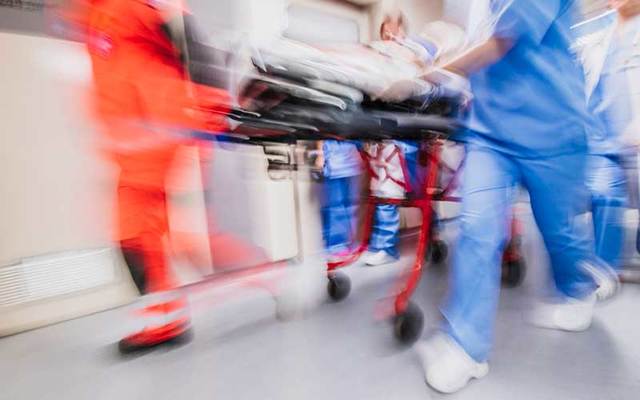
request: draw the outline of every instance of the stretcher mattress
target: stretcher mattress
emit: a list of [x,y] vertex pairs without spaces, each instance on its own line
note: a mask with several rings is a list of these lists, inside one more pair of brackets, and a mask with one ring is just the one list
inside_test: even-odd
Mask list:
[[[242,103],[250,103],[245,109],[239,109],[230,114],[237,131],[252,136],[289,136],[298,139],[321,139],[330,137],[367,140],[404,139],[422,139],[427,135],[446,135],[457,128],[456,120],[465,95],[466,81],[461,78],[442,72],[439,85],[415,78],[415,69],[384,65],[384,58],[372,51],[353,52],[349,55],[337,56],[337,50],[324,51],[285,40],[280,47],[276,46],[253,57],[257,72],[248,77],[241,92]],[[379,96],[382,86],[391,85],[394,80],[403,82],[402,88],[408,96],[393,95],[401,101],[390,102]]]

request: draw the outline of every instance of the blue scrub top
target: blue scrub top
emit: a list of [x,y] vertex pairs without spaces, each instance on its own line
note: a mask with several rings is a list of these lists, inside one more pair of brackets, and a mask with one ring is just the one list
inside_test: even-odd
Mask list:
[[501,60],[471,75],[470,81],[474,96],[465,125],[470,129],[461,136],[468,141],[519,157],[534,157],[558,155],[586,151],[588,130],[600,128],[587,110],[583,71],[570,49],[574,39],[571,27],[575,20],[578,3],[572,0],[492,0],[491,4],[497,18],[494,37],[514,40],[514,46]]
[[632,112],[633,97],[637,92],[632,87],[626,73],[630,68],[640,68],[633,59],[640,51],[635,49],[639,47],[640,19],[628,22],[621,35],[615,33],[610,43],[599,79],[589,100],[589,109],[602,123],[603,128],[602,132],[595,132],[590,138],[589,144],[592,153],[602,155],[618,155],[628,151],[622,141],[622,135],[633,117]]

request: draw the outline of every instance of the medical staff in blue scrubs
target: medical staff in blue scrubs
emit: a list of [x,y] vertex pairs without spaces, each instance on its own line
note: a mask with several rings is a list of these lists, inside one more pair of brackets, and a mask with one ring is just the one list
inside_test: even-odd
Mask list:
[[[379,204],[376,207],[370,240],[369,241],[368,250],[363,257],[366,264],[372,266],[385,264],[396,261],[399,257],[399,252],[397,247],[399,239],[400,219],[400,211],[398,206],[385,204]],[[413,191],[407,195],[415,195],[421,186],[426,171],[419,161],[419,144],[412,141],[393,141],[399,147],[402,152],[407,168],[409,185]]]
[[[626,0],[612,2],[618,9],[618,20],[607,30],[602,39],[607,49],[603,59],[597,60],[588,68],[595,76],[589,77],[595,84],[589,99],[590,110],[602,121],[603,128],[602,135],[594,135],[590,140],[591,154],[588,165],[587,183],[592,193],[592,208],[596,249],[596,254],[606,263],[597,276],[600,284],[597,292],[600,299],[608,298],[615,293],[617,286],[616,272],[621,268],[624,239],[624,212],[628,204],[627,182],[624,164],[632,155],[632,148],[624,143],[624,136],[632,120],[633,92],[628,72],[638,68],[633,60],[640,55],[640,21],[638,17],[640,0]],[[590,48],[583,50],[589,52]]]
[[427,383],[438,391],[450,393],[462,389],[472,378],[481,378],[487,374],[499,296],[502,253],[510,232],[510,212],[519,184],[529,192],[533,213],[551,259],[553,278],[563,301],[548,306],[534,322],[542,327],[573,331],[588,329],[592,319],[596,285],[586,266],[597,264],[592,237],[584,226],[574,222],[575,217],[586,209],[590,197],[585,185],[585,168],[587,161],[587,135],[600,126],[587,110],[583,72],[570,49],[573,39],[570,27],[575,21],[578,0],[493,0],[490,5],[497,20],[494,32],[490,39],[448,65],[449,70],[469,77],[474,96],[466,122],[467,128],[460,138],[466,142],[467,157],[462,189],[463,193],[460,233],[453,258],[449,295],[442,308],[444,319],[441,332],[419,346]]
[[317,161],[317,167],[322,168],[324,179],[322,202],[321,210],[324,242],[328,260],[332,261],[341,259],[352,250],[355,243],[357,231],[357,215],[360,199],[362,164],[356,145],[352,142],[329,140],[319,143],[320,156]]

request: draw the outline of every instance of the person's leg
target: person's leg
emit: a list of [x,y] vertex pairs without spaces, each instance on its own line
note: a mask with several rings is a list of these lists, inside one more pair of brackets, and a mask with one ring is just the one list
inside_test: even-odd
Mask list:
[[351,237],[351,222],[345,204],[348,200],[347,193],[349,182],[347,178],[327,178],[324,184],[324,192],[322,210],[323,234],[326,250],[329,256],[334,256],[347,250]]
[[361,199],[361,175],[358,175],[347,178],[347,184],[345,188],[346,192],[346,212],[350,227],[349,244],[351,250],[356,244],[358,236],[358,224],[359,220],[358,215]]
[[502,252],[508,237],[511,205],[516,193],[515,185],[518,180],[518,172],[512,160],[504,155],[488,149],[470,148],[467,157],[467,167],[462,186],[462,205],[460,233],[453,257],[453,267],[450,273],[449,295],[442,308],[444,318],[442,331],[416,347],[423,361],[426,382],[439,392],[452,393],[461,389],[472,379],[484,377],[488,372],[487,360],[492,346],[495,319],[499,295],[501,272],[500,267]]
[[407,169],[409,175],[407,178],[411,187],[411,191],[410,195],[414,197],[420,197],[424,195],[422,191],[424,182],[426,179],[426,167],[422,164],[420,159],[421,153],[419,143],[410,142],[410,144],[403,147],[404,156]]
[[374,223],[368,248],[370,252],[375,253],[383,251],[395,258],[399,258],[399,253],[397,247],[400,222],[400,214],[398,206],[385,204],[381,204],[376,206],[374,218]]
[[502,252],[509,235],[511,206],[516,192],[517,170],[510,158],[491,150],[470,148],[467,155],[465,172],[462,185],[462,208],[460,218],[460,233],[453,253],[453,265],[450,274],[450,289],[448,297],[441,310],[444,317],[444,331],[451,337],[477,362],[484,362],[488,359],[493,340],[493,329],[500,288]]
[[626,180],[625,173],[621,160],[616,157],[596,156],[590,156],[587,175],[587,182],[592,198],[592,207],[596,255],[613,268],[617,270],[621,267],[624,238],[624,213],[627,203]]
[[150,188],[135,187],[121,182],[118,188],[118,207],[120,244],[124,259],[141,294],[172,289],[175,283],[166,261],[163,240],[168,228],[165,193],[161,191]]
[[[165,252],[164,240],[168,233],[169,227],[164,183],[170,168],[173,151],[161,149],[157,152],[152,152],[132,155],[130,160],[122,156],[120,162],[121,170],[117,193],[118,237],[124,258],[143,297],[138,304],[134,319],[135,330],[120,341],[119,347],[122,352],[128,352],[143,348],[150,347],[188,335],[190,324],[187,301],[185,297],[175,291],[177,283],[170,269]],[[146,162],[147,171],[139,167]]]
[[576,154],[548,158],[521,160],[520,165],[524,183],[529,192],[534,216],[543,238],[550,257],[553,275],[558,290],[569,298],[582,299],[591,295],[595,288],[593,278],[585,270],[585,266],[596,264],[593,240],[585,226],[577,222],[576,217],[586,209],[589,199],[589,194],[585,185],[586,154]]
[[[399,253],[397,246],[399,239],[400,217],[400,211],[398,206],[385,204],[376,206],[374,217],[374,222],[368,246],[368,252],[371,257],[368,264],[375,265],[386,263],[399,258]],[[394,141],[394,145],[401,151],[405,160],[406,172],[410,175],[402,177],[411,185],[412,175],[411,170],[417,163],[417,147],[415,143],[403,141]]]

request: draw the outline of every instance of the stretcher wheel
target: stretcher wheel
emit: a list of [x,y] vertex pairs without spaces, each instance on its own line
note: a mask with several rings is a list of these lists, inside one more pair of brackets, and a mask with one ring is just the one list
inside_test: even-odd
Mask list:
[[418,340],[422,333],[424,322],[424,316],[422,311],[419,306],[411,302],[410,302],[404,312],[395,316],[394,319],[394,334],[397,340],[403,344],[411,344]]
[[442,264],[447,259],[448,255],[448,246],[446,242],[442,240],[436,240],[431,243],[430,247],[429,260],[434,264]]
[[516,251],[521,248],[522,244],[522,237],[519,235],[514,235],[509,242],[508,249],[513,249],[511,250]]
[[329,276],[328,286],[327,287],[328,293],[331,299],[338,302],[345,299],[349,295],[351,288],[351,282],[349,277],[342,273],[338,272]]
[[316,169],[311,169],[310,173],[312,181],[318,183],[322,183],[324,180],[324,174],[322,170]]
[[514,288],[519,286],[523,282],[526,270],[526,267],[523,259],[516,259],[503,262],[502,269],[502,282],[505,287]]

